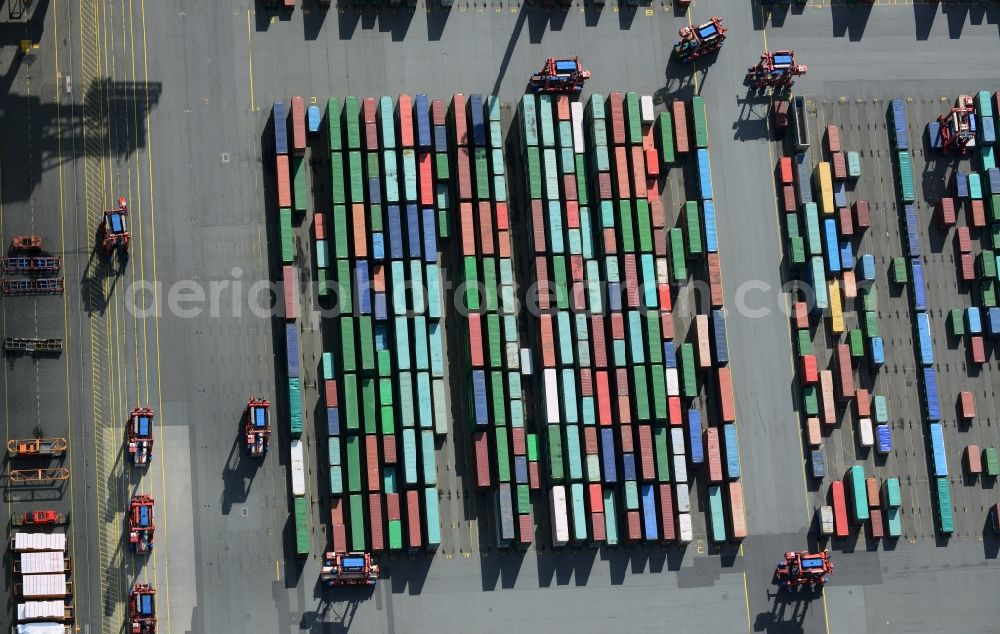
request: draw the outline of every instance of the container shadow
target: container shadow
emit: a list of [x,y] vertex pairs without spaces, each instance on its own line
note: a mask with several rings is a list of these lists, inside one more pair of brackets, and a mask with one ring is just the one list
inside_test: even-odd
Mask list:
[[847,36],[850,41],[856,42],[862,39],[869,18],[872,11],[873,5],[869,4],[853,4],[831,3],[830,7],[832,20],[832,35],[839,38]]

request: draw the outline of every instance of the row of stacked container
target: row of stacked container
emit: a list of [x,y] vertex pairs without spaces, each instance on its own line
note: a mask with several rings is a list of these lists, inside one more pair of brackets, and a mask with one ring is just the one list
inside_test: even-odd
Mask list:
[[[296,553],[301,556],[307,555],[310,549],[309,506],[306,497],[306,461],[301,439],[303,418],[300,337],[298,322],[298,269],[295,264],[293,225],[293,212],[300,220],[307,207],[307,196],[305,107],[303,97],[291,97],[289,109],[283,102],[275,102],[272,109],[278,205],[278,227],[280,259],[282,263],[282,278],[289,408],[288,431],[290,440],[289,451],[289,464],[292,499],[292,522],[295,529]],[[291,123],[291,154],[289,154],[289,123]]]
[[723,382],[723,418],[734,419],[722,312],[698,317],[698,362],[693,342],[674,347],[670,269],[678,286],[686,282],[688,260],[709,253],[715,264],[712,299],[721,308],[721,290],[703,106],[693,118],[699,152],[698,186],[707,209],[707,223],[699,212],[699,200],[688,203],[677,227],[668,231],[660,198],[660,168],[690,151],[687,114],[682,101],[657,118],[651,98],[613,92],[607,100],[595,94],[584,108],[564,98],[526,96],[522,101],[520,115],[527,193],[532,211],[531,240],[536,285],[554,289],[540,294],[537,349],[541,364],[539,385],[551,505],[553,543],[617,543],[621,540],[692,540],[688,462],[696,469],[708,460],[708,494],[713,540],[725,541],[727,516],[734,521],[729,536],[740,540],[745,534],[734,425],[703,425],[701,411],[693,407],[684,415],[684,404],[699,395],[696,371],[715,367]]
[[899,479],[894,477],[887,478],[882,484],[876,477],[865,477],[864,466],[854,465],[847,470],[844,480],[832,481],[830,489],[830,497],[831,505],[822,507],[819,511],[820,532],[825,535],[831,535],[842,538],[849,537],[851,530],[851,524],[867,523],[871,529],[871,535],[875,539],[886,537],[898,538],[903,534],[900,515],[901,499]]
[[518,332],[514,278],[515,272],[499,97],[490,96],[454,94],[449,115],[455,144],[453,154],[456,170],[453,192],[458,201],[461,244],[461,258],[457,276],[460,291],[459,317],[468,351],[467,373],[463,373],[467,387],[476,487],[492,490],[494,541],[499,548],[528,546],[534,534],[529,489],[539,487],[535,436],[528,434],[521,382],[522,366]]

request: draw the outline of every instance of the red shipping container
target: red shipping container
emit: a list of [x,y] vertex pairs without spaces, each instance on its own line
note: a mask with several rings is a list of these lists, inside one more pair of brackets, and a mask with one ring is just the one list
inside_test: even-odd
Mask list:
[[614,155],[615,173],[618,198],[625,199],[631,198],[631,190],[629,182],[629,173],[626,147],[619,146],[614,148]]
[[365,436],[366,461],[367,481],[368,491],[381,491],[381,485],[380,468],[378,450],[378,436],[370,434]]
[[652,438],[652,431],[648,424],[641,424],[637,426],[639,442],[639,454],[641,465],[641,479],[644,481],[651,481],[655,479],[655,465]]
[[408,490],[406,493],[406,506],[408,521],[408,544],[411,549],[415,549],[420,548],[422,543],[421,528],[421,520],[419,492],[416,490]]
[[[666,311],[668,314],[672,309],[672,302],[671,289],[669,284],[664,283],[657,285],[658,302],[658,306],[661,311]],[[668,337],[664,336],[665,340]]]
[[850,208],[846,207],[838,208],[839,229],[841,235],[846,237],[853,236],[854,232],[853,217]]
[[292,204],[290,184],[289,163],[289,156],[281,154],[276,156],[277,191],[278,195],[278,206],[281,208],[290,208]]
[[796,301],[793,305],[793,315],[795,319],[796,329],[809,329],[809,317],[807,304],[803,301]]
[[853,209],[855,218],[855,227],[863,233],[871,225],[869,205],[866,200],[858,200],[853,205]]
[[855,393],[855,400],[857,416],[860,418],[870,418],[871,414],[870,395],[868,389],[858,388]]
[[617,253],[617,243],[615,230],[612,228],[607,228],[602,231],[604,251],[605,255],[613,255]]
[[792,185],[793,181],[792,158],[790,157],[784,156],[779,158],[779,174],[781,185]]
[[982,228],[986,226],[986,221],[984,203],[982,199],[974,199],[969,201],[969,213],[970,217],[969,224],[974,228]]
[[720,414],[724,422],[735,422],[736,418],[732,381],[731,369],[727,366],[718,368],[718,382],[720,402]]
[[585,455],[596,455],[599,451],[598,443],[597,428],[593,426],[586,426],[584,429],[585,451]]
[[877,508],[873,508],[870,512],[872,538],[876,540],[884,538],[884,527],[882,513],[881,509]]
[[676,147],[677,153],[688,153],[689,147],[686,110],[684,102],[680,100],[674,100],[671,105],[672,109]]
[[974,475],[982,473],[982,466],[981,461],[982,453],[980,447],[977,445],[971,444],[966,447],[965,454],[965,462],[969,474]]
[[536,461],[528,462],[529,478],[529,488],[533,490],[538,490],[540,486],[539,463]]
[[[659,176],[660,172],[660,167],[659,155],[655,148],[649,148],[644,150],[645,166],[644,165],[645,171],[649,176],[654,177]],[[649,188],[647,184],[647,196],[649,193]]]
[[347,552],[346,528],[344,524],[343,515],[343,499],[339,497],[331,497],[331,527],[333,547],[336,552]]
[[432,156],[430,152],[420,152],[417,156],[418,169],[420,182],[419,193],[420,204],[427,207],[433,207],[435,204],[435,190],[433,180]]
[[533,527],[531,517],[530,515],[518,515],[518,542],[525,545],[533,543]]
[[598,175],[598,198],[602,200],[611,200],[613,197],[611,176],[609,172],[600,172]]
[[[383,461],[387,464],[397,464],[397,452],[396,439],[395,435],[387,434],[382,436],[383,450]],[[397,518],[389,518],[392,519],[399,519]]]
[[324,388],[325,402],[327,407],[337,407],[339,404],[337,386],[336,380],[326,380],[324,383]]
[[400,94],[398,101],[398,114],[401,146],[403,148],[412,148],[414,144],[413,111],[413,106],[411,97],[406,94]]
[[599,316],[591,316],[590,321],[590,333],[592,344],[592,359],[595,367],[600,368],[606,368],[608,364],[607,361],[607,351],[603,318]]
[[466,112],[466,104],[464,95],[461,93],[454,93],[453,98],[451,112],[453,119],[453,125],[455,132],[456,144],[460,146],[466,146],[468,143],[468,136]]
[[377,127],[375,123],[368,123],[364,125],[364,135],[365,149],[372,152],[377,151],[379,146],[378,131]]
[[838,480],[831,483],[830,491],[831,503],[834,513],[834,534],[838,537],[848,537],[850,530],[850,526],[847,511],[847,507],[844,490],[844,485],[842,481]]
[[511,242],[509,232],[505,230],[497,232],[497,256],[501,258],[511,258]]
[[619,434],[621,449],[621,453],[634,453],[634,442],[632,425],[628,424],[619,425]]
[[402,518],[401,511],[401,498],[399,493],[386,493],[386,510],[387,520],[399,520]]
[[495,224],[498,231],[506,231],[510,229],[509,222],[508,204],[505,202],[496,202],[494,207],[495,213]]
[[681,398],[678,396],[668,396],[668,412],[670,425],[678,426],[683,424],[682,405]]
[[467,315],[468,325],[471,365],[475,368],[480,368],[484,366],[484,357],[482,337],[482,333],[481,314],[472,312]]
[[378,493],[373,493],[368,495],[369,519],[369,533],[371,540],[371,546],[374,551],[380,551],[385,550],[383,523],[383,517],[381,497]]
[[588,485],[588,492],[589,506],[591,513],[604,513],[604,510],[602,486],[598,483],[592,483]]
[[971,336],[969,344],[970,355],[973,363],[982,364],[986,362],[984,343],[983,336]]
[[959,395],[960,410],[962,418],[969,420],[973,419],[976,415],[974,397],[973,393],[970,391],[962,391]]
[[647,196],[646,183],[645,162],[644,153],[641,147],[633,146],[631,149],[631,161],[633,184],[633,188],[636,198],[644,198]]
[[641,523],[639,511],[627,511],[626,515],[627,533],[626,535],[627,539],[633,541],[640,540],[642,536],[641,531]]
[[875,508],[879,507],[880,490],[879,481],[876,477],[867,477],[865,481],[867,500],[869,508]]
[[658,488],[660,508],[661,539],[666,542],[673,542],[676,538],[676,526],[674,514],[673,494],[670,484],[659,484]]
[[831,160],[832,166],[832,175],[834,180],[846,180],[848,175],[844,152],[837,152],[832,154]]
[[960,280],[967,282],[972,282],[975,278],[975,273],[974,258],[971,253],[962,253],[960,256]]
[[816,417],[807,417],[807,442],[810,447],[819,447],[822,443],[821,429],[819,419]]
[[783,185],[782,188],[783,204],[783,208],[786,213],[795,213],[797,209],[795,190],[793,185]]
[[828,125],[826,131],[827,148],[830,153],[841,152],[841,144],[839,127],[835,125]]
[[326,238],[325,233],[325,214],[317,210],[314,214],[314,232],[316,240],[323,240]]
[[462,254],[469,256],[476,255],[475,226],[474,222],[472,204],[468,202],[463,202],[459,204],[460,227],[462,246]]
[[446,125],[446,116],[447,110],[442,100],[433,100],[431,103],[431,115],[432,125],[437,126]]
[[306,136],[305,107],[303,97],[294,95],[291,99],[291,106],[293,149],[295,154],[299,155],[303,154],[306,148]]
[[598,423],[602,426],[610,426],[613,422],[613,418],[611,406],[611,395],[609,381],[609,374],[605,371],[598,371],[596,377],[596,397],[598,409]]
[[623,314],[619,312],[613,312],[610,317],[612,339],[617,340],[622,340],[625,338],[624,319]]
[[971,245],[971,237],[969,229],[967,226],[959,226],[956,231],[959,252],[963,254],[967,253],[971,253],[972,248]]
[[615,369],[616,395],[627,397],[629,394],[629,386],[628,371],[625,369]]
[[563,177],[563,188],[565,201],[576,201],[578,197],[576,178],[575,174],[565,174]]
[[362,122],[365,124],[375,124],[377,121],[377,111],[375,99],[372,97],[367,97],[362,99]]
[[618,92],[611,92],[607,101],[607,109],[609,112],[611,121],[612,141],[613,145],[623,145],[626,141],[625,127],[623,111],[622,95]]
[[352,205],[352,220],[353,228],[354,256],[358,258],[367,258],[367,240],[368,234],[366,222],[366,212],[364,204],[357,203]]
[[803,385],[808,385],[815,384],[819,379],[817,361],[815,354],[807,354],[800,357],[801,361],[801,380]]
[[485,432],[477,432],[473,434],[473,440],[476,471],[476,486],[481,488],[490,486],[490,453],[487,435]]
[[[522,427],[511,427],[511,444],[513,452],[515,456],[526,456],[526,438],[525,429]],[[586,429],[594,429],[593,427],[589,427]]]
[[713,427],[708,427],[705,431],[706,456],[708,465],[708,478],[710,483],[718,483],[723,481],[723,474],[721,460],[721,453],[718,428]]
[[491,256],[495,254],[494,235],[492,220],[492,212],[489,201],[480,201],[478,205],[479,235],[480,233],[480,253]]
[[584,368],[580,368],[579,373],[580,392],[581,396],[593,396],[593,372],[591,368],[588,367]]
[[674,329],[672,313],[670,312],[661,312],[660,316],[661,326],[661,333],[664,341],[670,340],[674,340]]
[[624,254],[624,263],[623,282],[626,292],[626,305],[631,308],[638,308],[640,304],[639,279],[638,277],[636,255],[631,253]]
[[628,424],[632,422],[630,401],[628,396],[619,395],[617,398],[618,404],[618,413],[619,423],[624,424]]
[[549,310],[552,305],[552,295],[554,291],[553,285],[549,278],[548,266],[547,259],[543,256],[538,256],[535,258],[536,286],[536,299],[539,309],[545,311]]
[[546,237],[544,211],[542,201],[536,199],[531,201],[532,225],[532,231],[535,254],[544,254],[548,253]]
[[666,229],[662,227],[653,229],[653,247],[654,253],[657,257],[666,259],[668,256],[668,234]]
[[745,505],[741,482],[735,481],[728,484],[729,502],[729,514],[730,533],[733,540],[738,542],[747,537],[747,532],[745,512]]
[[952,226],[956,223],[955,200],[949,197],[944,197],[939,199],[935,207],[937,221],[941,227],[948,227]]
[[822,420],[825,424],[832,425],[837,422],[836,411],[834,400],[833,379],[833,373],[828,370],[824,370],[819,373],[822,401]]
[[849,346],[846,344],[838,344],[836,348],[839,374],[839,383],[841,400],[849,401],[853,397],[854,393],[853,370]]
[[654,229],[662,229],[665,225],[665,218],[662,204],[659,198],[649,201],[651,220]]
[[706,257],[709,281],[711,306],[713,308],[722,308],[724,300],[721,271],[721,263],[718,253],[708,253]]
[[580,229],[580,219],[579,206],[576,201],[569,200],[565,202],[565,216],[566,228],[571,229]]
[[606,525],[604,513],[591,513],[590,516],[591,534],[594,542],[599,543],[606,541]]
[[540,344],[542,356],[542,363],[544,368],[556,368],[555,347],[553,329],[553,319],[552,315],[539,315],[540,325]]
[[569,96],[565,94],[556,95],[556,111],[558,120],[567,121],[571,119],[570,102]]
[[468,148],[463,146],[458,148],[456,155],[456,171],[458,186],[459,199],[463,201],[472,199],[472,185],[470,167],[470,157]]
[[297,277],[295,267],[288,265],[283,266],[283,286],[284,304],[285,320],[295,320],[298,316],[298,306]]
[[372,290],[376,292],[386,292],[385,279],[385,272],[384,265],[377,264],[372,267]]

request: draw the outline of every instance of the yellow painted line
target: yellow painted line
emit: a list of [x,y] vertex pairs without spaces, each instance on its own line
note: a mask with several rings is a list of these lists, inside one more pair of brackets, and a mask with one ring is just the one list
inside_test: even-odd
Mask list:
[[247,14],[248,52],[249,70],[249,78],[250,100],[251,111],[256,111],[254,95],[254,81],[252,51],[251,18],[251,11],[248,7]]
[[745,570],[743,573],[743,581],[745,597],[745,603],[747,619],[748,632],[753,632],[753,628],[750,611],[748,589],[747,576]]
[[827,601],[826,595],[824,590],[822,594],[823,604],[824,618],[825,628],[826,634],[829,634],[830,631],[828,614]]
[[275,579],[276,581],[280,581],[280,560],[276,560],[275,565],[276,578]]
[[[700,94],[700,90],[698,74],[698,69],[696,60],[692,60],[692,76],[695,89],[695,94]],[[689,26],[693,26],[691,15],[691,11],[690,8],[687,12],[687,18]],[[693,2],[691,6],[693,9]]]

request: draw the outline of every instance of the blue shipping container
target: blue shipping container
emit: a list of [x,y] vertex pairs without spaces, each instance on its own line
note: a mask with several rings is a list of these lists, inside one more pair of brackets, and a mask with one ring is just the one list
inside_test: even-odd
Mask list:
[[417,146],[421,149],[429,149],[432,141],[431,136],[431,126],[429,112],[429,104],[427,94],[418,94],[415,98],[414,105],[417,128]]
[[689,455],[692,464],[697,465],[704,463],[704,454],[702,438],[702,423],[700,410],[694,409],[688,410],[688,425]]
[[930,432],[933,463],[933,472],[936,477],[947,477],[948,473],[947,458],[944,444],[943,429],[939,423],[932,423],[930,426]]
[[942,139],[940,133],[941,126],[938,122],[934,121],[928,123],[927,129],[930,145],[932,149],[940,149],[942,145]]
[[992,336],[1000,335],[1000,308],[989,308],[987,315],[987,332]]
[[873,366],[877,368],[885,364],[884,348],[884,339],[880,336],[871,338],[871,362]]
[[800,206],[804,204],[814,202],[811,187],[811,176],[813,171],[810,159],[805,153],[800,153],[795,155],[794,159],[796,170],[796,185],[797,199]]
[[899,150],[909,150],[908,127],[905,108],[905,101],[901,99],[896,99],[891,101],[891,108],[894,131],[893,139],[895,148]]
[[741,474],[739,458],[736,428],[735,424],[728,423],[723,425],[723,431],[724,447],[726,462],[726,477],[733,480],[739,479]]
[[372,256],[375,261],[384,261],[385,257],[385,246],[384,248],[385,241],[383,232],[374,232],[372,235]]
[[911,266],[914,309],[918,311],[927,311],[926,289],[922,265],[918,258],[911,258],[910,262]]
[[941,414],[937,376],[936,369],[926,366],[923,370],[925,399],[927,418],[930,421],[941,421]]
[[838,244],[838,236],[836,222],[833,218],[828,218],[824,220],[825,243],[824,249],[827,257],[827,270],[831,275],[841,271],[841,262]]
[[654,487],[652,484],[643,484],[641,488],[642,509],[644,521],[644,538],[647,540],[654,540],[658,539],[656,505]]
[[957,198],[967,198],[970,196],[968,179],[968,174],[960,170],[956,170],[953,174],[953,190]]
[[710,322],[713,332],[713,336],[712,340],[714,347],[714,352],[715,360],[718,366],[723,366],[727,365],[729,361],[726,330],[725,319],[723,311],[717,309],[711,311]]
[[421,224],[419,211],[417,205],[412,203],[407,205],[407,222],[408,244],[408,257],[416,259],[421,257],[421,245],[422,241],[421,236]]
[[697,150],[697,165],[699,181],[699,191],[700,195],[703,200],[714,198],[712,186],[709,153],[707,149],[703,148]]
[[667,369],[677,368],[677,364],[675,346],[674,342],[672,340],[663,342],[663,348],[664,364]]
[[875,262],[873,254],[866,254],[861,257],[861,278],[866,281],[874,281],[876,276]]
[[437,242],[436,216],[434,208],[425,208],[423,211],[423,249],[425,261],[430,264],[436,263],[437,257]]
[[1000,194],[1000,169],[993,167],[988,169],[987,168],[986,185],[988,186],[990,194]]
[[904,220],[906,228],[908,255],[912,258],[921,256],[918,219],[916,211],[913,205],[905,205],[904,210]]
[[607,427],[601,427],[601,450],[603,466],[603,478],[605,483],[617,483],[617,478],[615,452],[614,434],[612,429]]
[[518,484],[528,484],[529,482],[527,456],[514,456],[514,468],[515,482]]
[[702,204],[703,212],[703,220],[705,235],[705,247],[707,252],[712,253],[718,253],[718,248],[716,218],[714,203],[712,200],[704,200]]
[[892,451],[892,442],[891,431],[888,425],[882,424],[877,426],[876,433],[877,451],[882,454],[886,454]]
[[989,116],[982,116],[980,122],[979,133],[980,144],[991,145],[996,142],[995,121],[993,117]]
[[916,319],[918,339],[918,346],[920,354],[920,360],[922,365],[927,366],[933,365],[934,361],[933,344],[930,328],[929,317],[926,312],[916,313]]
[[970,335],[982,334],[982,326],[980,310],[977,306],[971,306],[967,307],[965,315],[966,327]]
[[846,188],[846,183],[843,181],[833,181],[833,193],[835,206],[839,208],[843,208],[848,206],[848,202]]
[[487,399],[486,379],[484,370],[473,370],[472,374],[473,382],[473,399],[474,419],[476,426],[485,426],[489,424],[489,419]]
[[374,292],[374,300],[373,311],[376,320],[387,320],[388,316],[387,311],[387,295],[383,292]]
[[355,275],[355,290],[357,295],[358,309],[360,314],[367,315],[372,313],[371,292],[371,285],[369,273],[369,265],[368,261],[363,259],[356,262]]
[[307,110],[308,132],[312,134],[318,133],[321,121],[321,111],[318,105],[311,105]]
[[327,407],[327,416],[328,436],[340,436],[340,422],[339,407]]
[[470,121],[472,128],[472,144],[478,147],[485,147],[486,143],[486,131],[484,105],[482,96],[478,94],[471,94],[469,100],[469,107]]
[[855,261],[853,251],[853,244],[848,240],[840,242],[839,246],[842,271],[848,271],[853,269],[855,265]]
[[387,209],[388,213],[388,225],[390,256],[393,259],[402,259],[404,255],[401,215],[399,205],[389,205]]
[[291,379],[300,377],[300,356],[299,335],[296,324],[286,324],[286,344],[288,375]]
[[287,121],[288,114],[284,103],[279,101],[274,103],[273,110],[274,138],[276,154],[288,154],[288,144]]
[[822,450],[817,449],[810,452],[810,461],[812,477],[819,479],[824,478],[826,474],[825,465],[825,459]]
[[448,150],[448,138],[446,126],[441,125],[439,126],[434,126],[433,130],[434,140],[434,151],[438,153],[446,153]]
[[634,453],[625,453],[622,457],[623,478],[627,481],[633,481],[637,480],[636,473],[635,457]]

